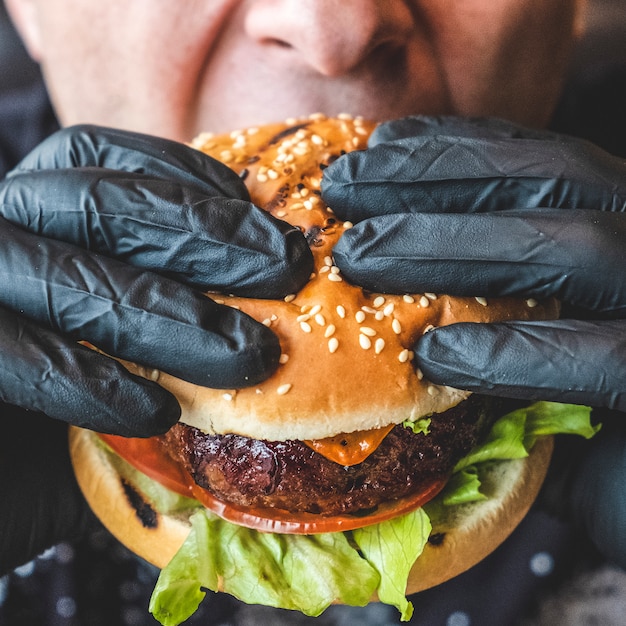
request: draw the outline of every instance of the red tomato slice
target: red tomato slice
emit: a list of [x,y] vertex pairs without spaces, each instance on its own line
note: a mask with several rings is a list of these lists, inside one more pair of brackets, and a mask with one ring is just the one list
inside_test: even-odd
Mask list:
[[424,489],[415,494],[380,505],[371,513],[362,516],[349,514],[330,516],[325,516],[308,513],[294,513],[277,508],[243,507],[224,502],[196,484],[188,473],[165,453],[158,438],[128,438],[105,434],[98,435],[120,456],[140,471],[169,489],[187,497],[193,497],[218,516],[230,522],[260,531],[288,534],[313,534],[351,530],[382,522],[412,511],[422,506],[436,496],[446,483],[445,479],[435,480]]

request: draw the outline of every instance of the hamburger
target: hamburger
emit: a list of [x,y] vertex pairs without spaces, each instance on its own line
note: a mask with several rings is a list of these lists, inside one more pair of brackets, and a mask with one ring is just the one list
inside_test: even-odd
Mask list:
[[121,543],[163,570],[150,607],[163,624],[178,624],[196,609],[205,588],[232,593],[244,601],[294,609],[316,616],[333,602],[361,605],[376,599],[396,605],[406,620],[412,609],[405,596],[438,584],[475,565],[505,539],[523,517],[538,493],[550,460],[553,433],[569,430],[591,435],[587,409],[549,403],[513,408],[504,401],[430,383],[416,368],[411,348],[421,335],[436,327],[460,321],[484,322],[557,318],[557,301],[455,297],[434,293],[400,294],[371,293],[345,279],[333,259],[333,247],[351,223],[341,222],[321,198],[322,170],[347,151],[365,149],[374,124],[359,118],[314,116],[218,136],[202,134],[191,145],[232,167],[245,181],[254,204],[302,229],[314,257],[314,271],[305,287],[281,300],[255,299],[208,293],[207,297],[240,310],[273,329],[280,341],[282,353],[277,371],[263,383],[239,389],[212,389],[194,385],[162,372],[125,362],[129,370],[157,381],[179,398],[182,418],[166,435],[144,439],[130,439],[71,428],[71,451],[78,482],[94,512]]

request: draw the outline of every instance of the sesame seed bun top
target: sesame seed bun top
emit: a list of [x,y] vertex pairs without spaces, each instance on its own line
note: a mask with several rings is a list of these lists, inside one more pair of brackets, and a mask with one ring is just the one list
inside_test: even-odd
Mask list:
[[323,168],[344,152],[365,148],[374,124],[348,116],[333,118],[317,115],[306,118],[216,136],[204,134],[195,139],[192,146],[225,163],[244,177],[253,202],[278,217],[300,227],[308,237],[316,266],[310,280],[299,292],[279,301],[206,294],[213,299],[238,308],[270,327],[279,337],[282,350],[281,366],[268,380],[256,386],[225,391],[199,387],[160,372],[148,372],[129,364],[136,372],[153,378],[176,395],[182,407],[181,421],[209,433],[234,433],[261,440],[320,439],[341,433],[377,428],[446,410],[468,396],[467,392],[435,385],[424,379],[414,365],[411,349],[418,337],[432,328],[460,321],[488,322],[515,319],[542,319],[558,317],[558,303],[503,299],[465,298],[426,293],[390,295],[367,292],[347,282],[333,262],[333,247],[350,224],[340,221],[321,199],[319,192]]

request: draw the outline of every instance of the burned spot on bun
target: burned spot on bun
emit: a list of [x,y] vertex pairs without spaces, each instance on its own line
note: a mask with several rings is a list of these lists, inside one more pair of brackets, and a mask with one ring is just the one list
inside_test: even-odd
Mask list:
[[428,540],[429,543],[434,546],[441,546],[443,543],[445,539],[446,533],[442,532],[438,533],[431,533]]
[[142,524],[146,528],[158,528],[158,514],[149,503],[145,501],[140,493],[129,483],[122,478],[120,481],[127,499]]

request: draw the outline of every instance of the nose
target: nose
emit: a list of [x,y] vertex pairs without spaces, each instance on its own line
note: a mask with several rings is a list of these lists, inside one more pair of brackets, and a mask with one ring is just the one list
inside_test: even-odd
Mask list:
[[403,46],[411,33],[413,25],[413,15],[404,0],[256,0],[251,3],[245,18],[246,33],[261,45],[285,51],[294,59],[309,66],[322,75],[335,77],[347,74],[379,55],[393,53]]

